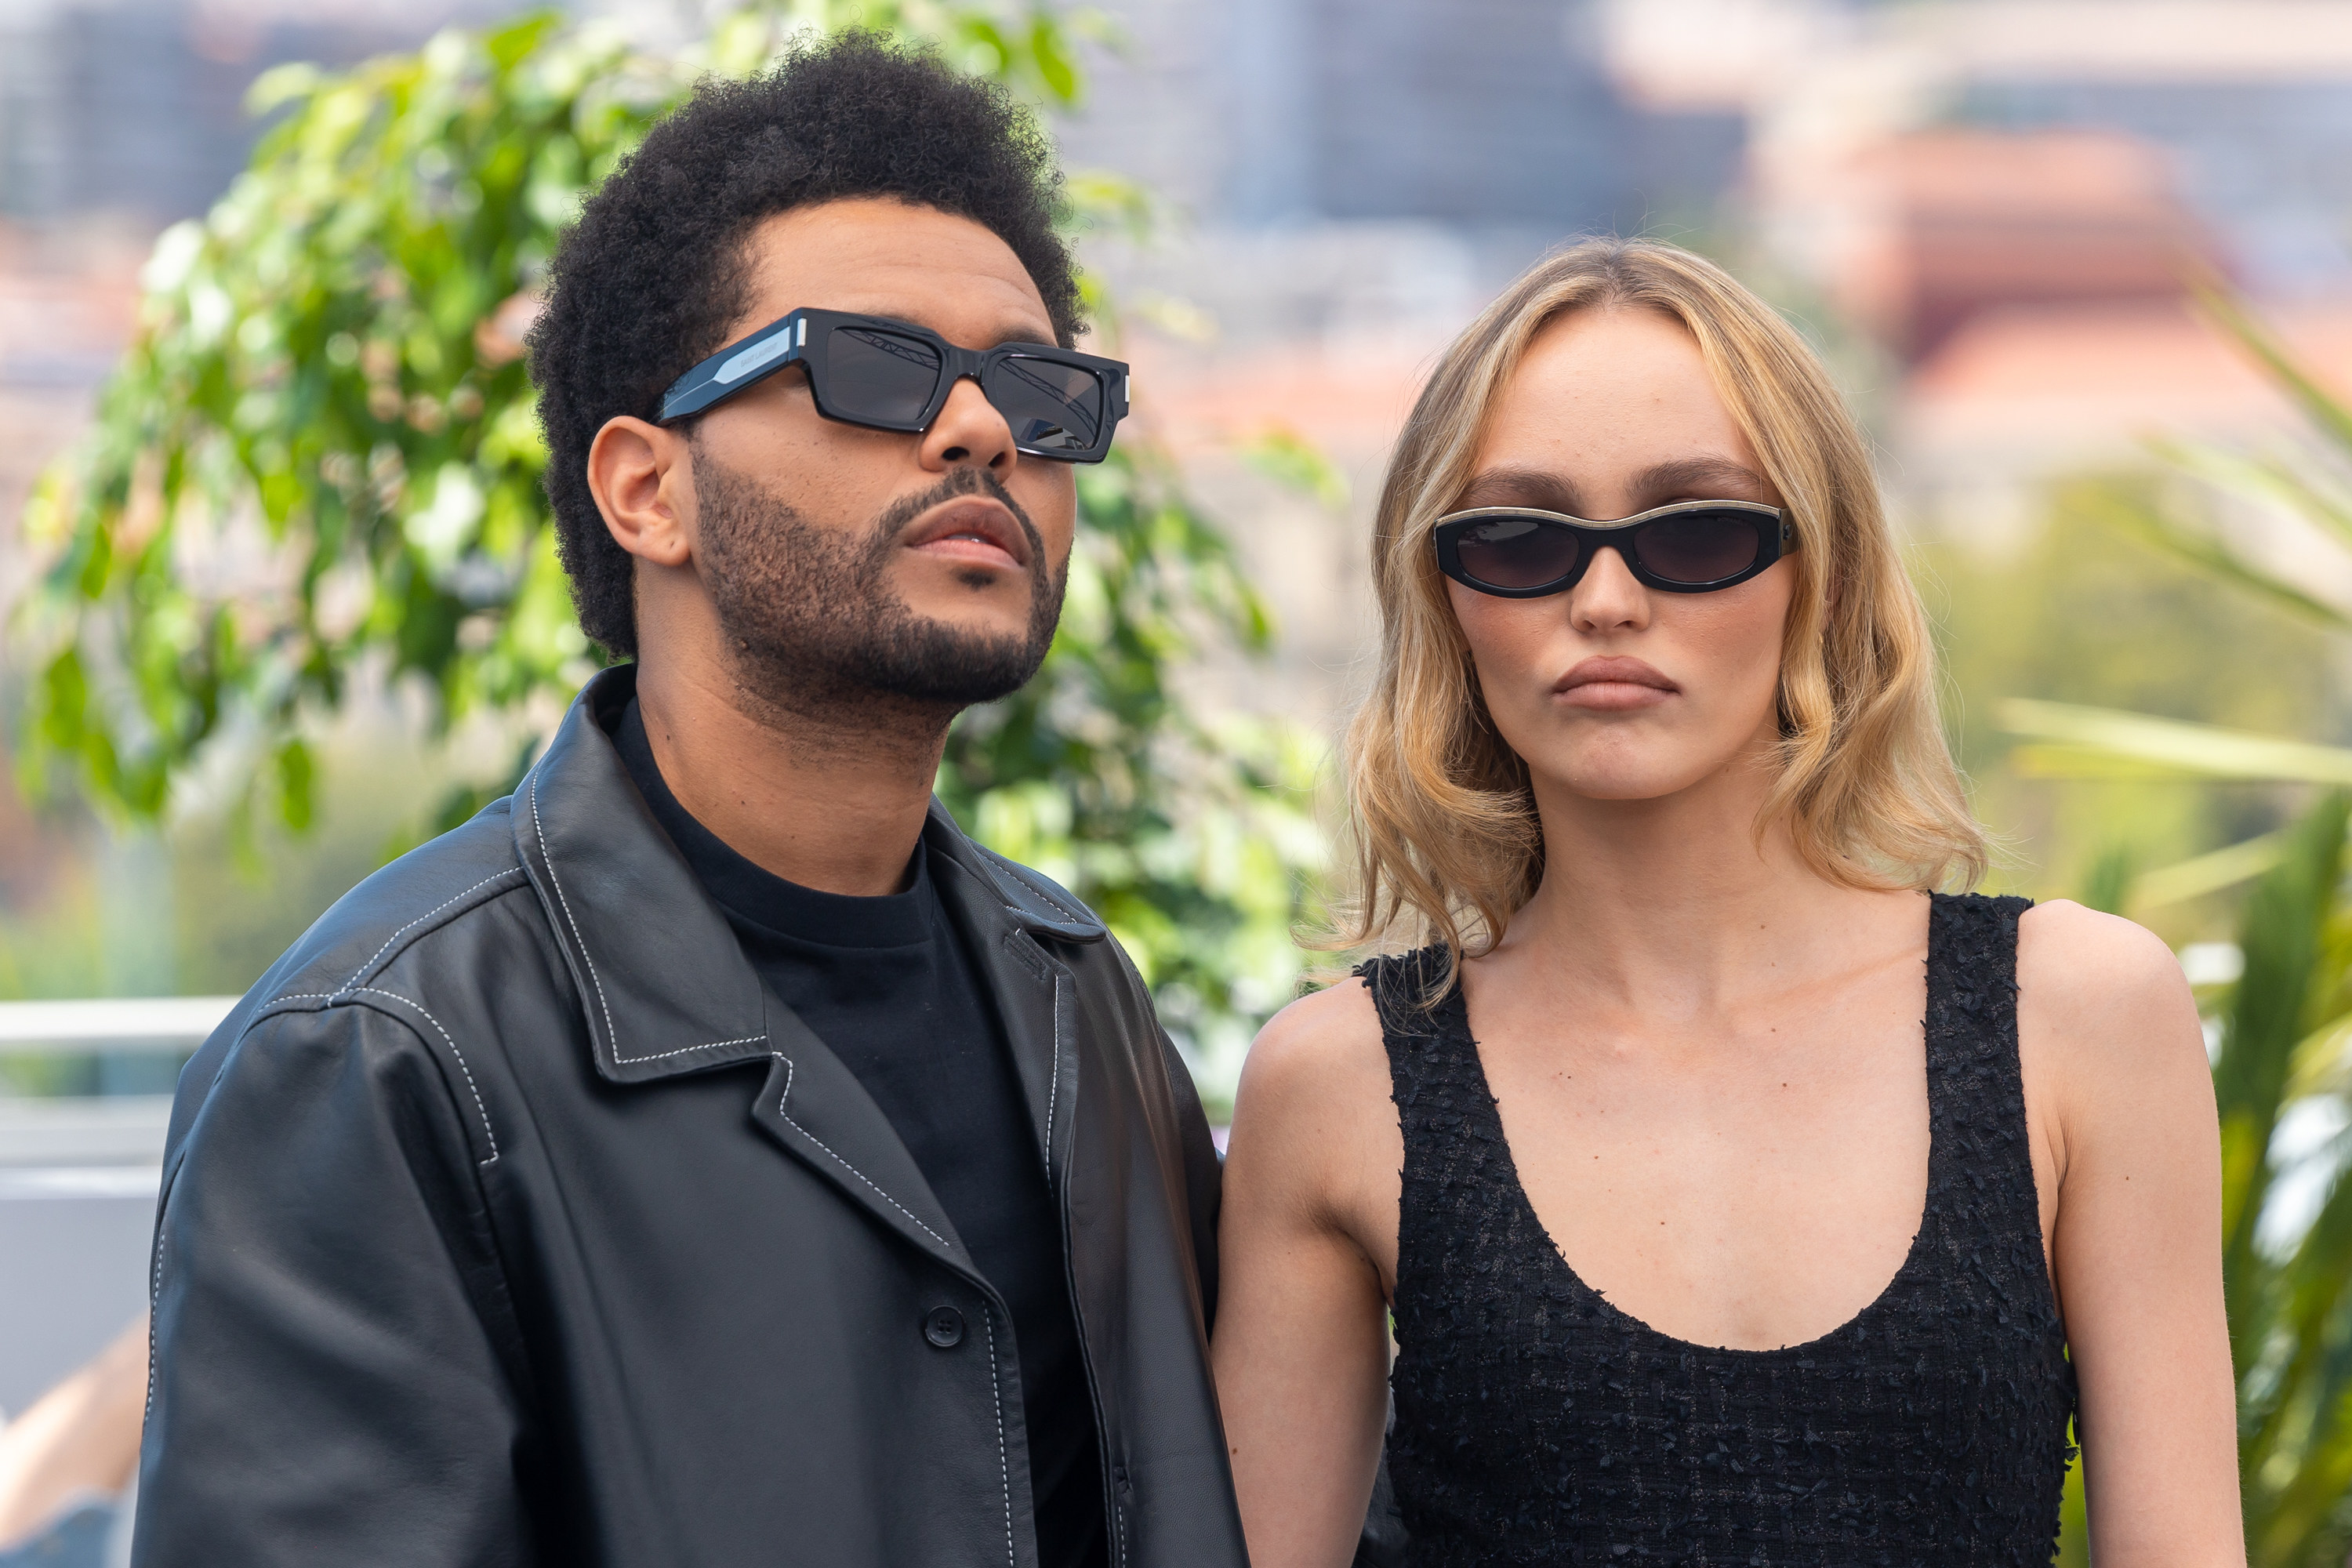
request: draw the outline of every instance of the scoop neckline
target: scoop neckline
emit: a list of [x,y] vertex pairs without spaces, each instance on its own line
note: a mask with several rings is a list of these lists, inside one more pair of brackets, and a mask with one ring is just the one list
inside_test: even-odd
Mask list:
[[1509,1197],[1542,1243],[1540,1250],[1582,1296],[1591,1300],[1611,1320],[1678,1352],[1750,1358],[1800,1357],[1863,1327],[1865,1321],[1881,1312],[1921,1261],[1934,1209],[1937,1163],[1940,1146],[1934,1112],[1935,1065],[1923,1018],[1919,1046],[1926,1068],[1929,1114],[1929,1144],[1927,1176],[1917,1227],[1899,1266],[1880,1290],[1846,1320],[1811,1339],[1779,1347],[1709,1345],[1668,1333],[1618,1306],[1578,1272],[1538,1212],[1521,1180],[1515,1151],[1490,1082],[1468,1011],[1466,990],[1457,980],[1447,1001],[1467,1047],[1479,1093],[1494,1122],[1496,1142],[1507,1166]]

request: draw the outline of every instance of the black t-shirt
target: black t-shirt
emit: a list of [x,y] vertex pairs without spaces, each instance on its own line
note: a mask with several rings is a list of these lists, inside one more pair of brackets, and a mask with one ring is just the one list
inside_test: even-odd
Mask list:
[[979,1269],[1010,1309],[1018,1349],[1041,1568],[1099,1568],[1108,1559],[1094,1418],[1066,1280],[1060,1225],[1002,1025],[962,934],[950,919],[928,875],[927,849],[918,841],[907,891],[880,897],[849,897],[803,888],[769,873],[730,847],[682,807],[660,775],[636,701],[630,700],[613,739],[649,809],[735,930],[747,958],[771,988],[859,1079],[907,1145]]

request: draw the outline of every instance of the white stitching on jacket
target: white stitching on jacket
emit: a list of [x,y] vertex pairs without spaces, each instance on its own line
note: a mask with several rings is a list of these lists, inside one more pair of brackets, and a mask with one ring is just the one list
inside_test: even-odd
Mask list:
[[692,1053],[728,1047],[765,1041],[770,1037],[764,1035],[710,1042],[706,1044],[663,1052],[635,1056],[625,1056],[619,1053],[616,1045],[612,1058],[616,1064],[633,1064],[659,1060]]
[[885,1200],[942,1247],[950,1246],[946,1238],[932,1229],[886,1191],[792,1118],[785,1109],[796,1067],[793,1060],[780,1052],[771,1052],[772,1058],[784,1063],[787,1070],[786,1083],[778,1102],[778,1115],[789,1125]]
[[530,799],[534,832],[551,884],[555,889],[567,923],[590,973],[605,1021],[609,1050],[617,1051],[617,1036],[593,959],[579,931],[561,886],[551,856],[547,849],[542,824],[537,802],[537,781],[535,773],[530,780]]
[[484,879],[448,900],[426,914],[420,916],[396,930],[371,957],[354,970],[342,987],[347,990],[356,985],[361,977],[388,952],[406,932],[425,923],[481,889],[507,878],[523,875],[522,867],[509,868]]
[[1059,1010],[1061,1000],[1061,985],[1057,976],[1053,982],[1053,1004],[1055,1025],[1052,1045],[1052,1070],[1049,1081],[1049,1096],[1045,1137],[1045,1147],[1044,1152],[1045,1170],[1049,1189],[1053,1186],[1054,1177],[1052,1156],[1055,1108],[1057,1101],[1061,1041],[1059,1026]]
[[566,921],[591,976],[606,1025],[608,1054],[616,1065],[654,1061],[728,1046],[753,1043],[766,1038],[765,1035],[714,1042],[665,1052],[626,1057],[620,1052],[617,1033],[593,959],[573,918],[545,839],[543,826],[537,802],[537,780],[533,776],[529,792],[534,833],[538,839],[540,851]]
[[1014,1547],[1013,1504],[1010,1489],[1006,1435],[1004,1429],[1003,1405],[993,1337],[992,1317],[984,1304],[982,1310],[983,1327],[987,1334],[992,1395],[994,1399],[999,1432],[1000,1467],[1004,1500],[1008,1564],[1017,1563]]
[[1066,917],[1072,923],[1103,924],[1100,920],[1082,906],[1072,908],[1037,883],[1019,875],[1014,863],[982,847],[982,863],[992,878],[998,880],[998,897],[1007,909],[1017,915],[1026,914],[1021,906],[1004,896],[1003,879],[997,868],[1000,864],[1006,868],[1018,886],[1035,896],[1055,912]]
[[152,1417],[153,1398],[157,1381],[155,1351],[157,1340],[155,1309],[159,1302],[163,1259],[165,1237],[159,1215],[152,1268],[148,1341],[149,1363],[146,1396],[142,1422]]
[[372,987],[355,987],[352,994],[381,996],[404,1004],[426,1018],[442,1036],[460,1068],[485,1126],[485,1133],[491,1152],[488,1159],[477,1163],[485,1165],[498,1161],[499,1153],[494,1132],[484,1103],[466,1061],[448,1031],[438,1019],[420,1004],[405,996]]

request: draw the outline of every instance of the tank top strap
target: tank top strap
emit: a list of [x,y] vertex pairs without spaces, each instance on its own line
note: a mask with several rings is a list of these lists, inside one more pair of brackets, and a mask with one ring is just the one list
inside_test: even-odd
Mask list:
[[1934,894],[1931,899],[1925,1030],[1931,1140],[1927,1212],[1976,1247],[1990,1242],[2015,1279],[2046,1281],[2018,1044],[2016,954],[2019,919],[2032,903],[2023,898]]
[[1381,1021],[1383,1047],[1390,1061],[1393,1096],[1400,1111],[1409,1153],[1422,1134],[1456,1127],[1466,1106],[1465,1093],[1483,1093],[1484,1085],[1470,1035],[1459,980],[1433,998],[1432,992],[1444,978],[1445,952],[1440,945],[1408,952],[1377,956],[1356,968],[1372,998]]
[[1495,1180],[1512,1170],[1500,1119],[1480,1065],[1459,980],[1431,1001],[1431,989],[1444,981],[1446,955],[1442,945],[1376,958],[1358,967],[1379,1013],[1403,1142],[1397,1301],[1400,1332],[1416,1311],[1415,1282],[1442,1275],[1450,1258],[1492,1236],[1514,1184]]

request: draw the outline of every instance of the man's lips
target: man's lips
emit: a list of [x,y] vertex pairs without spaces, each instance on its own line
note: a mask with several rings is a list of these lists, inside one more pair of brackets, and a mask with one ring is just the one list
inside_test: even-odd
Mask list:
[[985,497],[962,497],[945,503],[922,515],[902,538],[906,547],[945,558],[1003,568],[1024,569],[1029,564],[1029,547],[1025,533],[1003,504]]
[[1555,684],[1554,693],[1565,705],[1593,710],[1624,710],[1657,706],[1680,689],[1648,663],[1630,657],[1594,657],[1580,662]]

